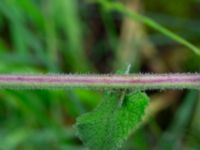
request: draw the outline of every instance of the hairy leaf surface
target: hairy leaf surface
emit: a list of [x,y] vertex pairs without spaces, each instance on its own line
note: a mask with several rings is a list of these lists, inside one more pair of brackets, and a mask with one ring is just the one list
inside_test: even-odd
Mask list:
[[92,150],[115,150],[119,149],[124,141],[128,137],[131,132],[137,128],[140,123],[145,112],[145,108],[147,107],[149,98],[145,94],[140,92],[136,93],[133,93],[125,95],[123,101],[122,105],[119,105],[119,101],[121,94],[115,93],[110,93],[106,94],[104,99],[101,103],[93,112],[87,113],[81,116],[77,120],[76,127],[78,130],[78,134],[82,141]]

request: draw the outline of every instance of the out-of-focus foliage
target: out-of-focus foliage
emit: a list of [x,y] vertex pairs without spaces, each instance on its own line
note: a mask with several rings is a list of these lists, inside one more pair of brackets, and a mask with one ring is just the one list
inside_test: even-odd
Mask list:
[[[200,66],[200,58],[185,48],[148,27],[125,17],[117,12],[107,12],[105,8],[101,7],[95,3],[90,3],[89,0],[0,0],[0,73],[79,73],[112,73],[122,65],[126,66],[131,60],[135,72],[199,72]],[[87,112],[94,108],[102,97],[102,91],[80,90],[71,89],[63,90],[53,90],[17,90],[0,90],[0,149],[61,149],[84,150],[85,148],[76,136],[73,126],[76,117],[83,113]],[[189,96],[183,91],[178,91],[173,94],[168,94],[168,90],[160,95],[160,91],[148,92],[152,98],[152,102],[157,99],[163,100],[167,99],[170,104],[147,124],[139,130],[128,140],[123,149],[131,150],[133,149],[150,150],[157,146],[161,137],[165,136],[167,131],[176,127],[178,119],[172,120],[173,116],[178,116],[179,110],[183,110],[189,115],[185,119],[183,127],[187,127],[178,132],[173,132],[171,136],[176,137],[181,135],[180,143],[182,148],[193,149],[200,149],[199,141],[200,140],[198,119],[199,113],[199,104],[193,110],[190,106],[185,106],[183,102],[190,102],[198,103],[197,96]],[[200,9],[200,0],[186,0],[176,1],[168,0],[158,1],[154,0],[150,1],[133,0],[117,0],[127,7],[132,5],[131,9],[135,9],[145,15],[196,45],[199,46],[200,32],[200,23],[199,19]],[[124,57],[128,62],[121,61]],[[186,95],[187,100],[182,101]],[[126,55],[131,57],[126,59]]]

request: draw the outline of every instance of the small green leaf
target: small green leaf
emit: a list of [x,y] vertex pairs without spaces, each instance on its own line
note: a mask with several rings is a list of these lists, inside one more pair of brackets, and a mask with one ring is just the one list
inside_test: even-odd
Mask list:
[[120,148],[125,140],[127,139],[131,132],[137,128],[141,121],[148,103],[149,99],[145,94],[140,92],[128,94],[124,96],[124,99],[122,105],[118,105],[121,93],[121,91],[119,95],[118,92],[106,94],[104,99],[98,107],[92,112],[85,114],[81,116],[77,119],[76,127],[78,131],[78,134],[82,141],[92,150],[116,150]]

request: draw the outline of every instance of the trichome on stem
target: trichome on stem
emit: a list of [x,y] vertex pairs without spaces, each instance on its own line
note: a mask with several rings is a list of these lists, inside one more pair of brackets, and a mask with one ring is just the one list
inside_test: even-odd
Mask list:
[[0,74],[0,89],[12,89],[16,88],[23,89],[38,89],[61,88],[99,88],[118,89],[122,88],[131,89],[141,90],[158,89],[200,89],[200,74],[196,73],[197,74],[186,73],[182,74],[140,74],[118,75],[111,74],[105,75],[86,74],[82,75],[74,74],[58,75],[54,74],[42,75],[12,75]]

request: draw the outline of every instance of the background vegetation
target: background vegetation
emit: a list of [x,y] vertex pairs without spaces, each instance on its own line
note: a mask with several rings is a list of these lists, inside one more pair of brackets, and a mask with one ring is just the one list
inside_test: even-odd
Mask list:
[[[200,58],[187,48],[183,47],[173,40],[145,25],[116,11],[107,11],[106,7],[94,1],[84,0],[0,0],[0,73],[95,73],[113,73],[131,63],[133,67],[131,72],[152,72],[156,73],[181,72],[200,72]],[[0,149],[6,150],[13,149],[63,149],[82,150],[86,149],[81,142],[76,136],[73,125],[77,116],[93,109],[101,99],[104,91],[75,89],[59,90],[0,90]],[[164,149],[168,150],[183,149],[195,150],[200,149],[200,125],[199,116],[200,110],[199,95],[197,91],[151,91],[147,92],[151,98],[151,102],[148,115],[143,126],[137,132],[132,135],[123,148],[126,150],[138,149],[139,150]],[[144,15],[154,20],[165,27],[196,45],[200,47],[200,22],[199,18],[200,10],[200,0],[177,0],[179,1],[165,0],[161,1],[155,0],[117,0],[127,8]]]

